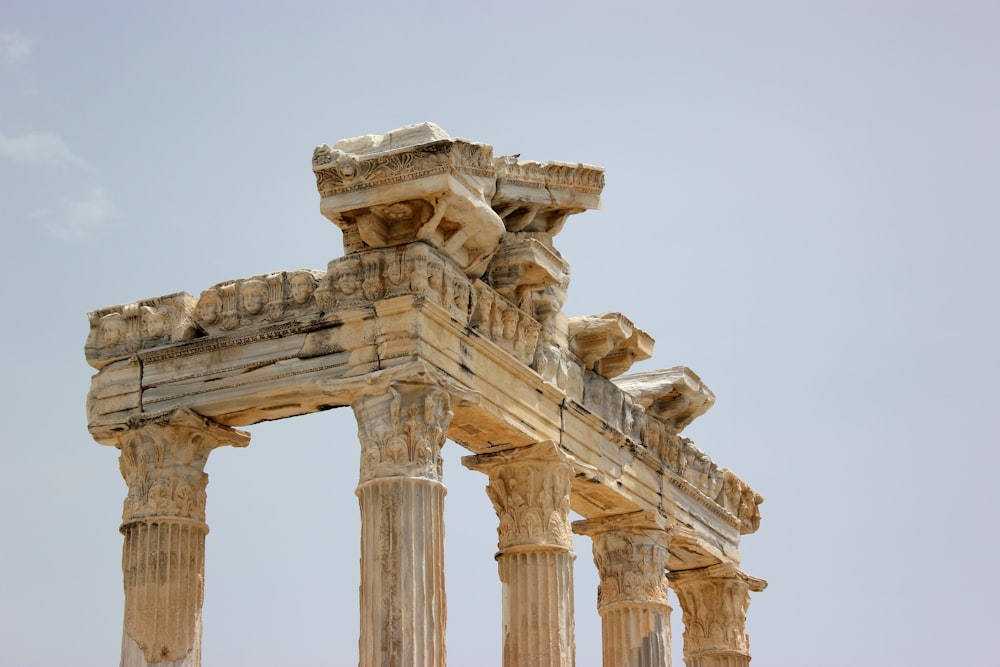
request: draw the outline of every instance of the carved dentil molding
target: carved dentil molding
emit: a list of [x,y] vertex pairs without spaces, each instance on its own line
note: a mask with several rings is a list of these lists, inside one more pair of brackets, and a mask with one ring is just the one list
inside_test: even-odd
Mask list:
[[440,452],[445,440],[445,432],[454,414],[451,408],[451,397],[447,391],[433,386],[397,384],[389,386],[384,394],[360,399],[352,405],[358,422],[360,441],[362,445],[360,483],[388,477],[408,477],[423,478],[440,482],[442,478],[442,463]]
[[570,494],[573,476],[573,469],[566,456],[550,441],[523,447],[463,458],[462,462],[467,467],[488,474],[489,480],[486,491],[498,516],[498,545],[501,553],[523,547],[552,547],[568,551],[572,548],[572,536],[569,522]]

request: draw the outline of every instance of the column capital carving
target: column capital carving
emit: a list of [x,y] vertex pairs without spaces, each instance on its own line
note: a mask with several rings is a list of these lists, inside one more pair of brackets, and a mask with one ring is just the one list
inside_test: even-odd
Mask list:
[[530,445],[465,457],[461,461],[468,468],[482,472],[490,477],[486,490],[499,518],[498,533],[500,554],[526,549],[535,551],[541,548],[550,548],[562,551],[572,551],[572,537],[568,518],[573,471],[570,457],[551,441],[544,441]]
[[156,519],[188,520],[203,523],[205,519],[205,491],[207,476],[203,471],[210,451],[224,445],[243,447],[248,446],[250,437],[247,432],[220,425],[185,408],[177,408],[168,413],[131,418],[125,427],[107,436],[121,451],[119,466],[129,490],[123,507],[123,528],[132,522]]
[[650,511],[636,512],[574,522],[573,529],[576,533],[590,536],[593,541],[594,559],[601,577],[598,593],[598,607],[601,612],[620,604],[669,606],[668,587],[665,573],[669,556],[668,547],[670,535],[667,519],[658,513]]
[[386,477],[419,477],[442,482],[442,462],[440,454],[445,438],[445,432],[454,414],[451,408],[451,393],[435,385],[398,382],[388,385],[384,393],[359,399],[352,404],[358,424],[360,441],[362,446],[360,484]]
[[705,568],[672,572],[668,574],[668,578],[677,595],[683,612],[684,632],[684,653],[687,658],[708,655],[732,655],[749,656],[749,637],[745,631],[746,615],[750,600],[749,591],[760,592],[766,587],[767,582],[740,572],[733,563],[722,563]]

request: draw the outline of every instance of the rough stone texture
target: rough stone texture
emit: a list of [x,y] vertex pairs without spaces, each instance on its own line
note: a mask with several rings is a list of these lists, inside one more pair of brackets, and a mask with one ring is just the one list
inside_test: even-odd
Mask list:
[[[569,509],[585,517],[603,579],[599,604],[608,629],[605,664],[666,664],[669,615],[657,570],[683,573],[675,582],[685,617],[699,623],[706,593],[686,581],[701,571],[737,571],[740,537],[759,528],[761,495],[679,433],[715,400],[696,374],[683,367],[624,376],[633,362],[651,355],[653,339],[618,312],[572,319],[564,312],[570,268],[553,241],[570,216],[599,207],[604,171],[587,165],[493,156],[489,145],[454,138],[430,123],[320,146],[312,156],[322,212],[343,230],[345,254],[321,270],[272,271],[207,286],[196,297],[180,293],[92,311],[84,354],[95,371],[87,401],[88,426],[96,441],[123,449],[123,473],[139,501],[126,514],[126,626],[122,663],[198,666],[200,592],[193,583],[201,573],[205,524],[197,466],[186,458],[195,439],[205,452],[217,443],[246,444],[232,427],[352,405],[359,423],[362,463],[358,494],[362,515],[361,664],[443,664],[446,608],[441,544],[443,496],[439,454],[445,436],[473,452],[467,464],[486,473],[499,522],[499,572],[505,592],[505,664],[572,664],[574,651]],[[186,593],[175,625],[161,624],[160,599],[151,607],[136,606],[127,590],[151,585],[140,551],[172,564],[179,544],[196,554],[168,572]],[[142,470],[153,462],[150,483],[174,485],[152,516]],[[397,583],[418,580],[425,591],[418,595]],[[746,605],[736,605],[732,623],[738,626]],[[643,529],[623,518],[645,516]],[[691,660],[715,660],[696,650]]]

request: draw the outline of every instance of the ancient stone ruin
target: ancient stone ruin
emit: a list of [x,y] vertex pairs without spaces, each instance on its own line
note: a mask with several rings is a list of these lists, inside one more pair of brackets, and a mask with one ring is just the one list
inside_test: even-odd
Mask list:
[[[361,511],[360,665],[367,666],[443,666],[445,662],[445,586],[441,449],[446,437],[471,451],[461,463],[488,476],[486,491],[498,515],[498,569],[503,592],[503,665],[510,667],[574,665],[573,532],[590,536],[600,580],[596,603],[602,619],[604,666],[670,665],[669,585],[675,591],[683,614],[685,662],[690,667],[746,666],[750,659],[745,623],[750,591],[762,591],[766,583],[739,571],[739,539],[759,528],[761,495],[682,435],[683,429],[712,405],[715,397],[695,373],[684,367],[627,375],[632,362],[651,357],[654,340],[619,312],[572,318],[563,313],[570,268],[553,244],[569,215],[598,208],[605,175],[598,166],[494,157],[491,145],[452,138],[430,123],[315,148],[312,161],[323,214],[343,231],[344,253],[324,270],[279,271],[215,284],[196,297],[180,292],[91,312],[85,357],[96,370],[88,397],[89,431],[98,442],[120,448],[120,468],[129,488],[123,511],[125,612],[121,665],[199,666],[206,525],[205,463],[211,450],[222,445],[245,447],[250,436],[236,427],[338,407],[351,407],[357,419],[362,454],[357,492]],[[570,509],[586,519],[571,523]]]

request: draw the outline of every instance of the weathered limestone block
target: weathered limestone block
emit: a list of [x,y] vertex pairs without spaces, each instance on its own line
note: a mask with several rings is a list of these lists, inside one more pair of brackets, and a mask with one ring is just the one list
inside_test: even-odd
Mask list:
[[628,319],[619,313],[605,313],[598,315],[569,318],[569,348],[580,358],[585,368],[593,371],[606,378],[613,378],[625,372],[637,361],[648,359],[652,356],[654,341],[651,336],[637,327]]
[[569,215],[600,208],[600,195],[605,184],[603,168],[588,165],[559,162],[540,163],[533,161],[518,161],[517,156],[509,157],[496,157],[496,192],[492,201],[493,209],[501,216],[508,232],[540,232],[553,236],[560,231]]
[[611,380],[624,391],[628,393],[650,413],[660,419],[675,433],[679,433],[696,418],[706,412],[715,403],[715,396],[694,371],[682,366],[667,369],[643,372],[616,378]]
[[176,667],[199,667],[200,653],[206,524],[205,513],[207,476],[204,469],[210,450],[222,445],[247,446],[250,434],[221,426],[182,408],[164,414],[133,420],[124,431],[94,433],[99,442],[116,445],[121,451],[120,468],[128,487],[122,519],[125,610],[122,661],[123,667],[143,667],[154,664]]
[[684,654],[687,667],[746,667],[750,664],[749,637],[745,631],[746,615],[750,600],[749,593],[763,591],[768,582],[750,576],[738,570],[729,562],[710,567],[669,573],[668,578],[677,595],[682,609],[684,626]]
[[392,131],[382,136],[368,135],[340,141],[332,149],[324,144],[314,150],[313,167],[321,200],[320,211],[343,230],[345,253],[350,253],[366,248],[383,248],[422,240],[442,251],[471,277],[480,277],[498,246],[504,230],[503,223],[489,205],[496,188],[491,146],[453,138],[431,122]]
[[667,667],[671,664],[670,649],[671,637],[667,579],[665,572],[669,558],[669,535],[666,518],[655,512],[643,511],[574,522],[574,532],[590,536],[593,541],[594,560],[600,575],[598,591],[598,610],[602,620],[603,666],[608,667]]
[[147,349],[193,338],[197,333],[194,317],[195,298],[186,293],[178,293],[152,298],[129,304],[113,306],[88,313],[90,329],[85,346],[86,359],[93,368],[100,369],[114,361],[125,358],[141,349]]
[[722,492],[719,499],[725,508],[737,516],[740,522],[740,529],[742,534],[749,534],[755,532],[759,527],[761,518],[759,506],[764,500],[763,496],[728,470],[723,470],[723,477]]
[[568,458],[553,442],[550,441],[462,458],[462,465],[489,475],[487,493],[498,515],[498,568],[503,590],[503,667],[571,667],[575,657],[572,565],[573,561],[571,527],[569,521],[570,495],[574,473]]
[[453,414],[450,393],[430,384],[393,384],[383,393],[357,400],[352,406],[357,418],[362,449],[358,495],[361,512],[361,560],[359,664],[365,667],[388,665],[422,665],[444,667],[446,611],[444,576],[444,547],[442,463],[440,454]]
[[509,233],[504,235],[501,245],[489,265],[485,279],[495,290],[520,308],[530,310],[533,305],[533,294],[542,292],[551,287],[561,285],[567,281],[569,267],[558,252],[544,242],[538,234],[513,234]]

